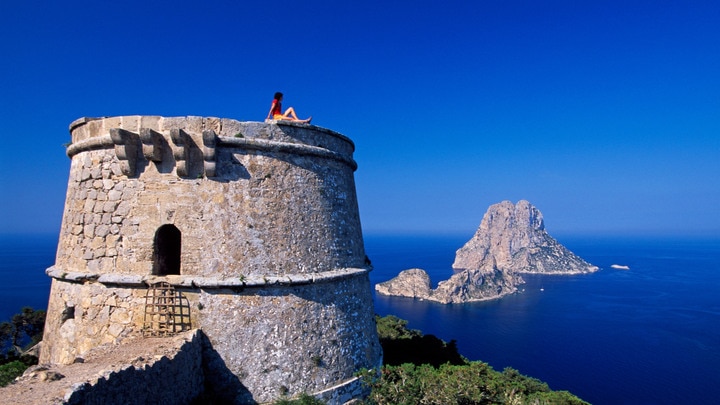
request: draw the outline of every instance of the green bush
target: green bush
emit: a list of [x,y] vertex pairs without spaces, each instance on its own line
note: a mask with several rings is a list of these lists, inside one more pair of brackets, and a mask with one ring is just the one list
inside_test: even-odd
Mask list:
[[3,387],[11,383],[17,377],[23,374],[23,372],[29,367],[24,363],[20,361],[13,361],[9,363],[0,366],[0,387]]
[[517,404],[588,405],[584,401],[565,391],[553,391],[545,384],[535,379],[521,375],[516,370],[508,369],[501,373],[496,371],[484,362],[474,361],[464,365],[446,364],[436,368],[428,364],[416,365],[408,363],[397,366],[383,366],[379,378],[373,378],[367,374],[363,375],[364,381],[373,389],[367,401],[371,404],[390,404],[407,405],[424,403],[429,404]]
[[421,332],[417,330],[411,330],[407,328],[408,321],[392,315],[389,315],[382,317],[376,315],[376,327],[380,340],[388,340],[409,339],[422,336]]

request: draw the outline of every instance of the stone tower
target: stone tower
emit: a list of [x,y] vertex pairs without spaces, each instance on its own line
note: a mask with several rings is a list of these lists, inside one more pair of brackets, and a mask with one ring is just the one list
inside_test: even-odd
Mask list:
[[[264,123],[197,117],[126,116],[106,118],[81,118],[70,125],[72,142],[67,149],[71,167],[56,262],[47,272],[52,281],[41,363],[67,364],[97,345],[119,343],[145,335],[200,328],[210,344],[206,373],[216,373],[214,383],[234,401],[271,401],[283,395],[323,393],[332,402],[341,402],[357,393],[360,385],[354,375],[359,369],[377,367],[381,361],[368,274],[370,268],[364,250],[354,180],[353,141],[338,133],[314,126],[281,121]],[[170,289],[174,301],[163,315],[149,313],[158,284]]]

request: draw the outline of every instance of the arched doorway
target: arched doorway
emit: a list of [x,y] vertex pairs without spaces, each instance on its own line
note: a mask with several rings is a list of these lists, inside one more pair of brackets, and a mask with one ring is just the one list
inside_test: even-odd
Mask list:
[[152,274],[157,275],[180,275],[181,253],[181,233],[179,229],[171,224],[167,224],[158,228],[155,234],[154,241],[153,266]]

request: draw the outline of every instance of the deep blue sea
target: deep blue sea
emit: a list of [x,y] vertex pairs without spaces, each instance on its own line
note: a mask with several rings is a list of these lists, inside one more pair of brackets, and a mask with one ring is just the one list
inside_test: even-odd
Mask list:
[[[720,404],[720,239],[565,238],[558,241],[602,270],[593,274],[573,276],[524,276],[523,292],[496,300],[471,304],[445,305],[406,298],[375,296],[376,312],[381,315],[394,314],[409,321],[409,327],[449,340],[456,339],[461,354],[470,359],[485,361],[499,371],[508,366],[546,382],[555,390],[568,390],[592,404]],[[435,284],[451,275],[455,252],[469,237],[377,237],[366,237],[366,251],[376,269],[371,274],[372,284],[393,278],[400,270],[414,267],[425,268]],[[611,264],[627,265],[631,270],[614,270]]]
[[[562,244],[602,270],[594,274],[575,276],[527,276],[523,292],[492,301],[458,305],[445,305],[410,299],[375,296],[375,310],[379,315],[393,314],[408,320],[410,327],[447,340],[456,339],[461,354],[472,360],[483,360],[499,370],[509,366],[548,383],[552,389],[567,390],[594,404],[720,404],[720,239],[580,238],[558,238]],[[43,271],[54,263],[57,235],[15,237],[0,236],[0,320],[6,320],[23,306],[46,308],[50,282]],[[365,235],[366,251],[374,266],[371,276],[372,284],[393,278],[401,270],[417,267],[427,270],[434,283],[449,277],[455,252],[471,236],[385,236]],[[628,265],[630,270],[612,270],[611,264]]]
[[58,234],[53,235],[0,235],[0,321],[7,321],[23,307],[28,306],[38,309],[47,309],[50,286],[50,278],[46,276],[45,269],[54,264],[58,238]]

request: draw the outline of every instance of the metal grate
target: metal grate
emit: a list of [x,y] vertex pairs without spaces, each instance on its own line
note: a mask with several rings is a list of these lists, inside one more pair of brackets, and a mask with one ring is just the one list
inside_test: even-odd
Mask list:
[[147,337],[156,336],[167,336],[189,330],[191,326],[190,321],[190,309],[188,299],[184,297],[180,291],[176,291],[173,286],[166,282],[160,282],[150,285],[146,293],[143,329],[143,336]]

